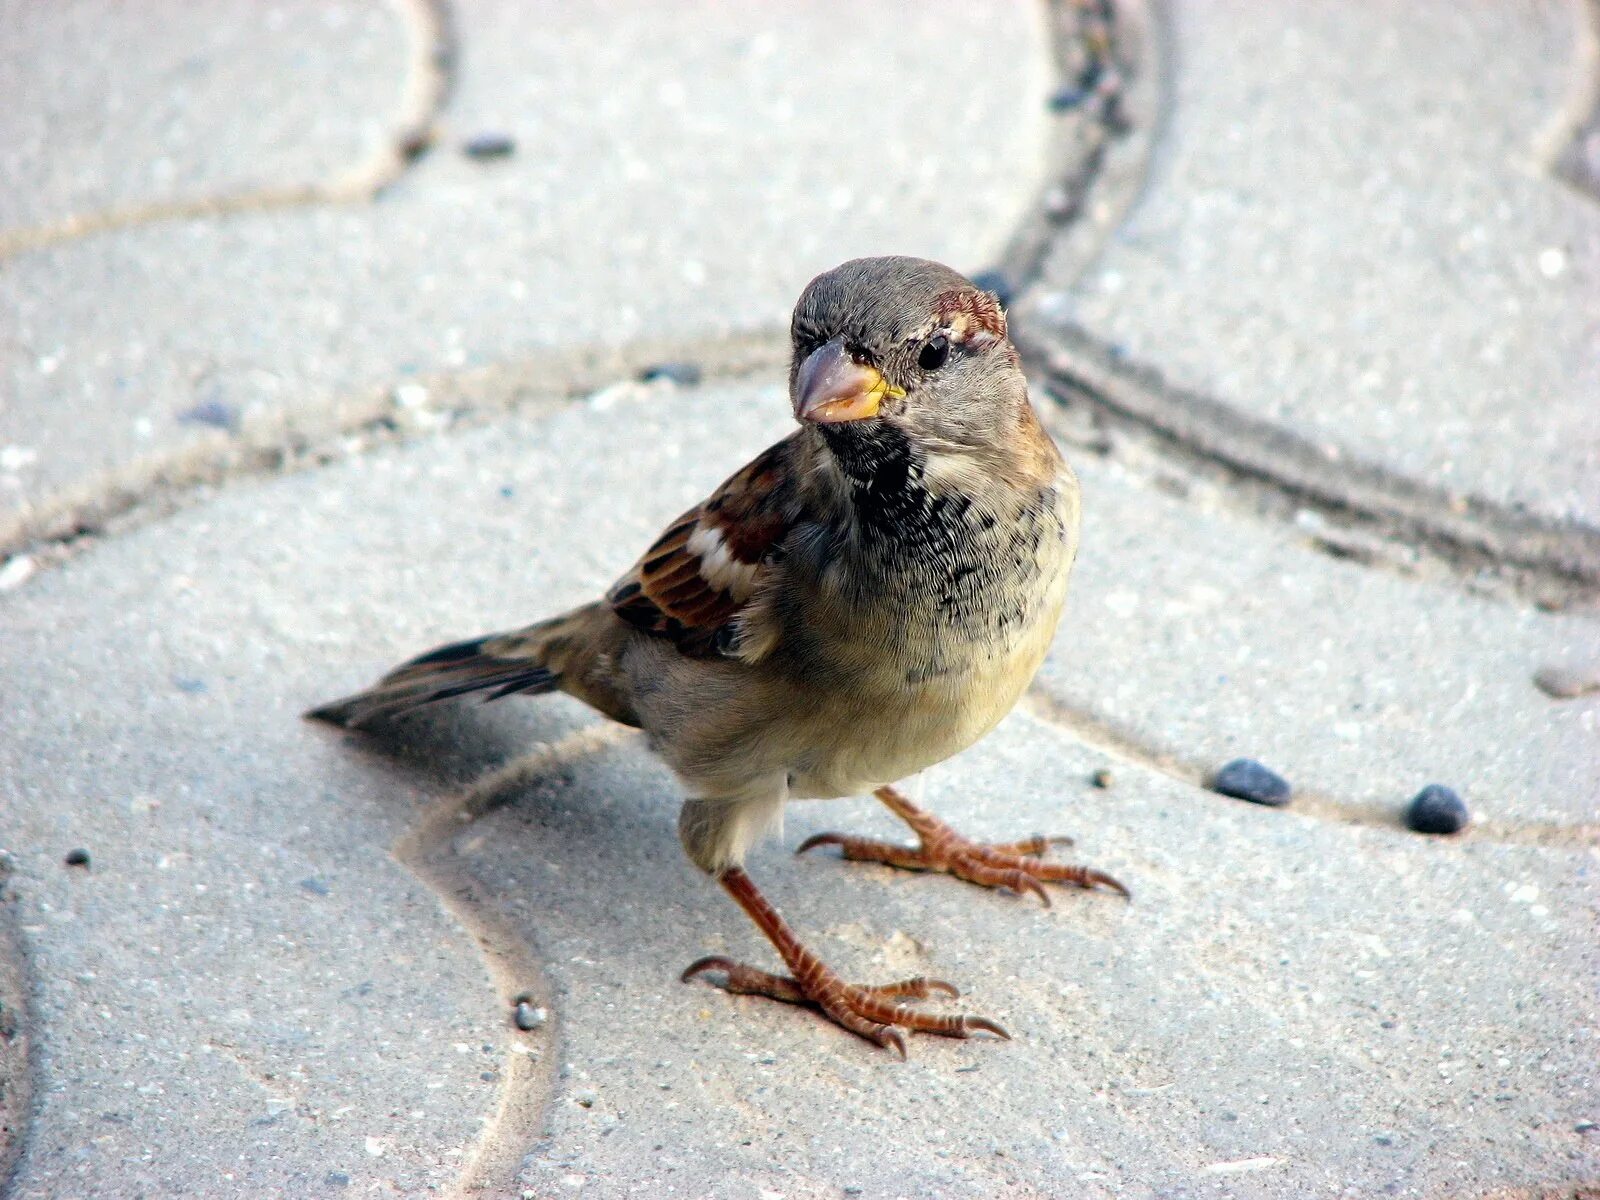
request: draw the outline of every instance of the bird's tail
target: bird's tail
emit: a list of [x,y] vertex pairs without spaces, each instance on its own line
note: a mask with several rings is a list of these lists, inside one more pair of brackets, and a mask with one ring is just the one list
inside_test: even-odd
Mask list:
[[555,691],[561,686],[560,661],[571,641],[567,628],[589,616],[587,608],[513,632],[495,634],[441,646],[395,668],[370,689],[308,711],[306,717],[354,729],[441,700],[473,693],[485,693],[488,701],[516,693],[537,694]]

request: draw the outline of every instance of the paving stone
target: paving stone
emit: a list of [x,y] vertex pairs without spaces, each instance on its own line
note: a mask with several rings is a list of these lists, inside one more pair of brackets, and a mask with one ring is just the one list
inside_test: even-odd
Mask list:
[[[357,1192],[391,1189],[410,1195],[455,1183],[499,1109],[511,1049],[476,937],[441,908],[441,898],[389,853],[442,784],[418,762],[399,772],[344,749],[297,719],[305,696],[330,684],[320,644],[331,629],[272,579],[297,576],[311,589],[341,573],[342,539],[324,539],[327,556],[275,540],[247,501],[222,528],[210,512],[111,545],[5,599],[0,838],[16,867],[7,887],[32,981],[33,1121],[13,1196],[322,1195],[325,1180],[342,1175]],[[89,870],[63,865],[65,851],[82,846],[93,855]],[[331,606],[357,625],[347,592]]]
[[225,432],[179,419],[198,405],[222,405],[248,434],[282,412],[315,409],[334,395],[468,365],[525,361],[557,349],[785,328],[792,303],[811,276],[855,254],[919,253],[974,270],[987,265],[1037,189],[1043,156],[1050,57],[1035,4],[1014,0],[986,8],[982,36],[951,36],[971,23],[966,5],[927,3],[805,5],[775,26],[766,4],[649,6],[618,22],[611,5],[471,5],[461,9],[461,77],[447,132],[504,131],[518,143],[513,157],[477,162],[443,144],[374,204],[169,223],[14,257],[0,274],[0,308],[10,335],[0,343],[0,449],[0,510],[34,506],[140,457],[229,445]]
[[1576,0],[1534,5],[1432,3],[1408,6],[1403,21],[1386,9],[1302,4],[1172,4],[1168,114],[1141,200],[1092,266],[1057,310],[1179,383],[1323,444],[1439,488],[1557,517],[1600,524],[1600,355],[1600,203],[1554,176],[1550,162],[1576,105],[1592,88],[1590,10]]
[[1539,666],[1600,643],[1600,619],[1510,605],[1311,551],[1312,533],[1234,512],[1222,494],[1198,485],[1182,500],[1132,462],[1079,457],[1085,527],[1067,617],[1037,686],[1075,711],[1157,755],[1176,759],[1198,778],[1236,757],[1260,758],[1293,783],[1298,805],[1311,793],[1398,825],[1406,802],[1425,784],[1439,781],[1459,791],[1477,818],[1533,838],[1543,826],[1595,827],[1600,807],[1594,748],[1600,728],[1600,699],[1553,700],[1534,684]]
[[[529,1148],[518,1182],[533,1191],[718,1195],[1050,1194],[1068,1186],[1089,1195],[1472,1194],[1600,1173],[1594,1142],[1573,1131],[1595,1098],[1596,856],[1581,838],[1554,833],[1539,847],[1478,835],[1451,840],[1228,802],[1130,758],[1109,793],[1089,781],[1108,755],[1022,713],[963,758],[928,774],[925,800],[968,831],[1001,839],[1039,830],[1077,834],[1076,854],[1128,882],[1136,899],[1065,893],[1053,909],[957,883],[761,848],[751,870],[831,961],[859,976],[944,974],[1018,1037],[1008,1045],[915,1040],[906,1065],[804,1015],[675,981],[684,964],[706,951],[768,959],[759,937],[677,848],[673,783],[635,740],[479,785],[478,821],[432,843],[418,869],[464,881],[456,900],[537,948],[552,1017],[543,1031],[517,1033],[470,940],[425,885],[385,853],[437,798],[595,721],[561,698],[423,715],[380,739],[345,738],[295,716],[435,640],[514,624],[595,594],[660,525],[789,424],[779,388],[680,389],[638,384],[540,422],[517,419],[277,480],[236,484],[211,503],[111,541],[4,597],[0,668],[7,721],[0,775],[13,782],[0,840],[19,849],[15,887],[37,1003],[38,1105],[19,1195],[159,1193],[201,1179],[216,1193],[296,1192],[339,1171],[363,1186],[446,1187],[501,1101],[513,1038],[556,1075],[543,1117],[493,1127],[492,1150]],[[900,835],[875,804],[796,805],[787,842],[822,828]],[[1146,524],[1143,548],[1235,535],[1225,515],[1196,509],[1181,533]],[[1143,593],[1158,610],[1194,602],[1187,574],[1155,567]],[[1113,472],[1095,470],[1089,546],[1109,542]],[[1073,614],[1099,613],[1097,571],[1087,548]],[[1259,631],[1214,621],[1205,636],[1247,650]],[[1101,688],[1145,664],[1100,661]],[[1075,661],[1095,652],[1069,631],[1055,653]],[[91,849],[89,873],[60,865],[71,846]],[[1525,618],[1507,610],[1491,629],[1514,640]],[[1323,561],[1300,549],[1294,579]]]
[[0,190],[0,232],[49,225],[66,217],[289,185],[319,183],[353,167],[391,134],[407,80],[408,37],[394,5],[365,0],[320,4],[299,0],[263,5],[212,4],[197,8],[74,0],[46,5],[10,0],[0,7],[0,76],[11,99],[0,112],[0,174],[12,185]]
[[[776,959],[738,911],[683,861],[674,843],[671,779],[634,744],[511,791],[473,833],[462,856],[510,921],[544,948],[561,1028],[561,1071],[546,1125],[521,1178],[538,1195],[582,1182],[599,1195],[831,1196],[850,1186],[871,1197],[1083,1194],[1089,1196],[1478,1195],[1494,1186],[1593,1176],[1600,1156],[1573,1127],[1595,1097],[1595,859],[1582,849],[1539,850],[1482,843],[1448,854],[1411,836],[1208,802],[1192,789],[1141,767],[1111,796],[1086,783],[1097,757],[1049,726],[1018,715],[965,757],[929,773],[926,802],[965,830],[1002,840],[1037,829],[1074,831],[1078,854],[1131,884],[1135,900],[1064,893],[1053,909],[942,878],[907,875],[763,847],[750,870],[817,949],[849,976],[875,982],[922,972],[955,980],[969,1009],[1000,1019],[1016,1042],[913,1040],[905,1065],[802,1012],[677,982],[677,972],[700,953],[734,954],[768,966]],[[829,827],[905,839],[905,831],[865,802],[795,807],[786,844]]]

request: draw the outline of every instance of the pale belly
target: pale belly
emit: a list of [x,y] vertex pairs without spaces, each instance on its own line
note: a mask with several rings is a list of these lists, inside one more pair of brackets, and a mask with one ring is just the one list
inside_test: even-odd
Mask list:
[[830,737],[789,765],[788,794],[793,799],[824,799],[863,794],[912,775],[967,748],[988,733],[1010,711],[1035,674],[1054,633],[1056,613],[1052,613],[1008,655],[914,687],[907,685],[868,699],[841,697],[838,710],[845,719],[832,725]]

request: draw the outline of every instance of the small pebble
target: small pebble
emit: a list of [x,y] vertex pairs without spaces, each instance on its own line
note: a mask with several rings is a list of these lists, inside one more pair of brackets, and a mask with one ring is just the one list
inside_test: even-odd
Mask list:
[[190,424],[200,424],[230,431],[236,430],[238,423],[238,415],[232,407],[216,400],[206,400],[179,414],[178,421]]
[[1468,824],[1469,812],[1463,800],[1453,789],[1439,784],[1428,784],[1413,798],[1405,813],[1406,825],[1413,831],[1430,834],[1455,834]]
[[655,363],[646,367],[639,373],[639,380],[646,383],[665,379],[680,387],[690,387],[698,385],[702,381],[703,371],[698,363],[684,361]]
[[300,881],[299,885],[303,890],[318,896],[328,896],[331,890],[329,884],[320,878],[309,877]]
[[1292,792],[1289,782],[1262,764],[1252,759],[1241,758],[1227,762],[1213,777],[1211,788],[1220,794],[1268,806],[1281,806],[1288,803]]
[[1077,107],[1092,94],[1092,89],[1075,85],[1067,85],[1057,89],[1050,94],[1046,102],[1048,108],[1054,112],[1067,112]]
[[91,859],[88,850],[81,848],[76,848],[68,851],[64,858],[65,865],[82,867],[86,869],[90,866]]
[[493,132],[484,132],[474,136],[463,145],[463,152],[470,158],[481,160],[503,158],[512,155],[516,148],[515,141],[509,135]]
[[1095,771],[1091,777],[1091,782],[1096,788],[1109,789],[1114,785],[1114,774],[1107,768],[1100,768]]
[[188,694],[199,694],[207,691],[207,685],[203,680],[190,677],[174,676],[171,681],[177,689]]
[[0,591],[12,590],[27,581],[35,572],[37,568],[35,560],[30,555],[22,554],[9,558],[0,568]]
[[972,276],[972,283],[979,289],[993,293],[1003,307],[1009,307],[1013,298],[1015,290],[1011,280],[1004,272],[997,270],[984,270]]
[[339,1187],[348,1187],[352,1179],[347,1173],[335,1171],[331,1171],[325,1177],[325,1183],[330,1186]]
[[1538,670],[1533,677],[1534,684],[1549,696],[1558,699],[1574,698],[1595,690],[1600,690],[1600,664],[1595,664],[1586,668],[1556,665],[1546,666]]
[[525,1032],[529,1032],[537,1030],[544,1026],[548,1018],[548,1014],[544,1008],[536,1007],[526,1000],[520,1000],[515,1005],[513,1017],[516,1028]]
[[1594,1131],[1600,1127],[1596,1122],[1587,1120],[1577,1122],[1574,1126],[1574,1131],[1580,1133],[1585,1133]]
[[414,162],[428,152],[433,146],[436,136],[432,127],[408,129],[396,139],[396,150],[406,163]]

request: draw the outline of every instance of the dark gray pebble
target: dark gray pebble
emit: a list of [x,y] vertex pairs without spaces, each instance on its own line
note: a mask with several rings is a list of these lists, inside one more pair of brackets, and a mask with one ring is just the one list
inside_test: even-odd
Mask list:
[[76,866],[88,868],[91,862],[90,855],[86,849],[76,848],[68,851],[64,858],[66,866]]
[[300,881],[300,887],[304,890],[318,896],[328,896],[331,890],[329,884],[320,878],[309,877]]
[[504,133],[486,132],[474,136],[464,144],[463,151],[468,157],[481,160],[501,158],[510,156],[515,152],[516,146],[514,139]]
[[547,1015],[542,1008],[537,1008],[526,1000],[518,1002],[515,1006],[513,1017],[516,1028],[526,1033],[540,1028],[546,1023]]
[[1092,94],[1092,88],[1075,85],[1067,85],[1057,89],[1050,94],[1046,102],[1049,109],[1054,112],[1066,112],[1078,107]]
[[430,126],[422,128],[416,128],[405,131],[396,139],[396,150],[405,163],[411,163],[422,157],[433,147],[436,137],[436,131]]
[[688,387],[699,385],[703,377],[703,371],[699,364],[686,361],[673,361],[649,365],[639,372],[639,379],[644,382],[652,382],[658,380],[667,380],[679,386]]
[[1252,759],[1242,758],[1229,761],[1213,777],[1211,788],[1220,794],[1268,806],[1281,806],[1287,804],[1292,794],[1291,786],[1284,778],[1262,764]]
[[1114,775],[1108,768],[1100,768],[1095,771],[1091,777],[1091,782],[1096,788],[1105,789],[1111,788],[1114,783]]
[[179,421],[190,424],[199,424],[230,431],[236,430],[238,423],[238,415],[232,407],[216,400],[206,400],[179,414]]
[[1405,813],[1406,825],[1413,831],[1430,834],[1455,834],[1468,824],[1470,815],[1466,804],[1453,789],[1439,784],[1428,784],[1412,800]]
[[972,276],[972,282],[978,289],[994,293],[1003,307],[1009,307],[1015,292],[1014,284],[1004,272],[997,270],[984,270]]
[[327,1185],[341,1188],[349,1186],[351,1178],[347,1173],[335,1171],[331,1171],[325,1177],[325,1182]]

